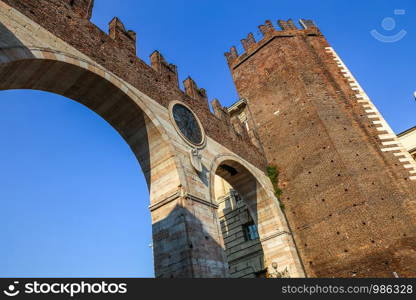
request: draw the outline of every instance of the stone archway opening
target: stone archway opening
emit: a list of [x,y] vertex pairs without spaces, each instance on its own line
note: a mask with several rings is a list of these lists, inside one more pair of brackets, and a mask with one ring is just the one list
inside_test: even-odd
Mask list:
[[277,200],[273,194],[268,177],[261,173],[254,173],[240,162],[230,158],[226,158],[217,163],[213,183],[214,181],[213,193],[218,205],[218,210],[221,232],[223,237],[225,254],[229,265],[229,273],[231,277],[262,278],[299,277],[303,276],[303,269],[297,258],[297,252],[283,213]]
[[0,150],[1,173],[0,178],[0,196],[2,207],[0,236],[5,242],[0,261],[2,276],[18,277],[23,276],[63,277],[68,276],[88,277],[117,276],[154,276],[152,250],[149,246],[152,237],[147,186],[145,179],[130,148],[115,130],[92,111],[73,101],[51,93],[29,90],[0,91],[0,105],[2,113],[0,120],[0,137],[4,142]]
[[[117,84],[117,79],[111,77],[112,75],[100,70],[96,67],[89,65],[84,61],[79,61],[72,57],[65,57],[61,53],[59,61],[54,53],[48,58],[40,59],[35,57],[28,52],[18,50],[10,61],[0,64],[0,90],[35,90],[53,93],[75,101],[85,106],[100,116],[118,132],[130,147],[140,165],[145,178],[150,196],[150,205],[157,203],[176,193],[181,183],[181,173],[177,168],[177,159],[169,138],[153,112],[145,106],[139,96],[132,91]],[[152,211],[152,224],[156,222],[157,214]],[[49,52],[44,52],[42,56],[47,57]],[[167,220],[171,216],[166,216]]]
[[[248,172],[234,179],[233,177],[239,175],[237,170],[233,167],[227,164],[223,164],[219,166],[214,182],[215,198],[218,208],[218,216],[224,244],[224,249],[228,264],[230,277],[235,278],[261,278],[266,276],[266,267],[264,263],[264,254],[259,235],[256,217],[252,215],[253,211],[250,212],[248,204],[249,204],[253,193],[255,193],[254,178],[243,178],[248,176]],[[243,186],[247,183],[247,187]]]

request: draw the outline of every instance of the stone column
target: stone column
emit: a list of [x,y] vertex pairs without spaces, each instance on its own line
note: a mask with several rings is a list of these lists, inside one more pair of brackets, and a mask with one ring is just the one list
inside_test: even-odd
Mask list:
[[228,267],[218,226],[217,205],[187,193],[180,187],[176,193],[150,206],[152,215],[153,237],[153,245],[156,277],[161,278],[219,278],[228,277]]

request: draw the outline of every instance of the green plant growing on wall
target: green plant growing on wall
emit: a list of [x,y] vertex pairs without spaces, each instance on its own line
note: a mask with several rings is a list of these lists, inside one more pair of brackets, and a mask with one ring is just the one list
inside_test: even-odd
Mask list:
[[279,179],[279,172],[276,166],[270,165],[267,168],[267,174],[271,181],[274,189],[274,193],[279,202],[280,207],[283,209],[285,208],[283,203],[281,203],[280,198],[281,194],[282,196],[282,191],[279,187],[279,183],[278,185]]

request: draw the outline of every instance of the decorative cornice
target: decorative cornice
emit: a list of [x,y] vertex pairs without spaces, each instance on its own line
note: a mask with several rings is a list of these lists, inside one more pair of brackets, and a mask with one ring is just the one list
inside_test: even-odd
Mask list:
[[236,111],[242,107],[247,105],[247,100],[243,98],[239,100],[233,104],[229,107],[227,109],[230,114],[234,111]]
[[174,193],[166,198],[153,204],[149,206],[149,208],[151,212],[156,210],[168,204],[169,203],[174,201],[178,199],[178,198],[187,199],[200,203],[215,209],[218,209],[218,205],[196,196],[180,190],[179,190]]
[[416,131],[416,126],[413,127],[408,129],[398,134],[397,133],[397,137],[402,137],[414,131]]
[[287,231],[283,230],[282,231],[278,231],[267,236],[260,239],[260,242],[264,242],[271,239],[281,235],[288,234],[286,235],[291,235],[291,233]]

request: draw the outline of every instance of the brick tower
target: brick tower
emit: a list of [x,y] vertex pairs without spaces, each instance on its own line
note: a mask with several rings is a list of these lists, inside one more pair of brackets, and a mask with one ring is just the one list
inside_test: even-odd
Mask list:
[[416,277],[416,164],[344,64],[312,21],[300,20],[301,29],[297,28],[293,21],[277,21],[282,30],[276,30],[270,21],[259,27],[264,39],[256,42],[252,34],[241,41],[246,52],[239,55],[234,47],[225,54],[239,95],[248,103],[252,118],[248,123],[258,136],[269,164],[277,166],[280,172],[279,182],[283,192],[281,200],[307,274],[312,277],[394,277],[396,272],[399,277]]

